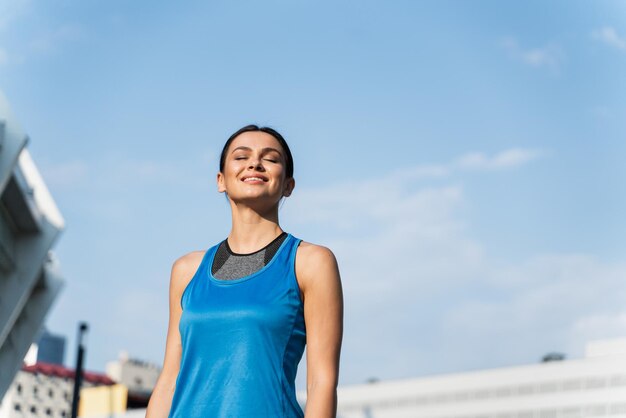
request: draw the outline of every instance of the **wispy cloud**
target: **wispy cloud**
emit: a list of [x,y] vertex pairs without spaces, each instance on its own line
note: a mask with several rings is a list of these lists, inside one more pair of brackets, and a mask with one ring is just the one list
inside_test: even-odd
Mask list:
[[616,30],[612,27],[607,26],[602,28],[592,31],[591,35],[593,39],[600,41],[606,44],[616,48],[622,51],[626,51],[626,39],[619,36]]
[[[463,187],[455,182],[453,173],[479,169],[490,173],[523,165],[543,154],[539,151],[514,148],[490,155],[478,152],[462,155],[449,163],[415,167],[412,172],[440,182],[447,177],[449,184],[434,186],[427,182],[416,185],[413,177],[389,173],[373,179],[356,180],[330,186],[297,191],[297,198],[285,205],[282,216],[294,232],[299,228],[318,231],[318,238],[335,252],[340,264],[346,301],[346,321],[342,367],[346,374],[362,381],[373,375],[383,378],[514,364],[538,360],[548,350],[564,350],[570,355],[580,355],[584,344],[589,338],[610,337],[626,332],[626,324],[621,321],[626,288],[622,283],[626,270],[626,264],[606,264],[588,254],[537,254],[521,261],[511,262],[494,257],[472,230],[464,211],[470,200]],[[594,332],[589,319],[606,333]],[[588,292],[592,282],[595,292]]]
[[[308,207],[314,207],[315,211],[307,214],[308,221],[333,222],[334,226],[343,229],[354,228],[370,220],[364,219],[364,215],[373,216],[377,222],[415,214],[416,209],[423,216],[422,209],[434,203],[429,200],[436,196],[447,199],[460,199],[461,190],[453,185],[439,190],[426,187],[403,204],[392,205],[388,203],[402,200],[401,196],[406,196],[405,188],[419,180],[440,179],[452,179],[456,173],[476,171],[497,171],[511,169],[521,166],[547,154],[547,151],[536,149],[513,148],[490,155],[482,152],[471,152],[454,159],[447,163],[437,164],[423,164],[396,170],[378,178],[338,183],[323,189],[310,189],[301,194],[298,190],[298,198],[292,203],[300,208],[295,212],[300,213]],[[446,211],[441,202],[436,204],[437,210],[433,215],[439,216]],[[363,209],[354,212],[355,205]]]
[[456,167],[463,169],[486,170],[495,170],[508,169],[520,166],[540,157],[546,153],[545,151],[534,149],[513,148],[508,150],[503,151],[491,157],[481,152],[475,152],[467,154],[459,158],[456,162]]
[[520,46],[515,38],[505,38],[499,43],[507,52],[512,59],[514,59],[534,68],[546,68],[554,73],[558,73],[565,56],[561,47],[557,43],[552,43],[539,47],[525,49]]
[[450,177],[458,172],[467,171],[487,171],[512,169],[521,166],[544,156],[548,155],[548,151],[540,149],[512,148],[497,153],[491,156],[483,152],[470,152],[460,156],[447,163],[437,164],[422,164],[412,167],[402,168],[395,171],[389,175],[395,180],[401,179],[414,181],[419,180]]

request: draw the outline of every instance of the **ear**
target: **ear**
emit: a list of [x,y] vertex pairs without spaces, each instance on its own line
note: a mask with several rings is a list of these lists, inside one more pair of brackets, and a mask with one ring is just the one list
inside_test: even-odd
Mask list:
[[217,184],[218,192],[222,193],[225,192],[226,192],[226,190],[224,182],[224,175],[220,172],[218,172],[217,175]]
[[290,196],[295,186],[295,180],[294,178],[290,178],[286,180],[283,193],[283,196],[287,197]]

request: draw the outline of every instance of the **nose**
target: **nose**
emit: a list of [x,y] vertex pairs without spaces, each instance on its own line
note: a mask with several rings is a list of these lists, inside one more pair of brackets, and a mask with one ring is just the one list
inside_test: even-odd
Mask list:
[[251,157],[249,160],[249,169],[257,169],[260,171],[264,170],[262,163],[261,164],[262,160],[260,157],[256,156],[255,157]]

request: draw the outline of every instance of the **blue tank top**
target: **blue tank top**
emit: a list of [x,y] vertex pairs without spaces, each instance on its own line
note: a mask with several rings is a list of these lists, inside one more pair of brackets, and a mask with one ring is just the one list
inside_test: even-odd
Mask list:
[[255,273],[233,280],[221,280],[211,276],[211,268],[218,244],[207,250],[195,274],[183,292],[181,300],[182,312],[179,324],[182,346],[180,368],[169,414],[169,418],[303,418],[304,414],[296,399],[295,380],[298,364],[302,357],[306,341],[303,305],[294,269],[296,250],[301,240],[288,234],[270,262]]

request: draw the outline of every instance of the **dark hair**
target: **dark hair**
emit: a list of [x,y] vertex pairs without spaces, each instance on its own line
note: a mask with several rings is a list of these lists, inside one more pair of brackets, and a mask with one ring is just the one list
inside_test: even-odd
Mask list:
[[293,166],[293,159],[288,145],[282,135],[272,128],[266,127],[261,127],[251,124],[240,129],[231,135],[226,142],[221,153],[220,160],[220,167],[219,165],[220,172],[223,172],[225,163],[226,155],[228,148],[234,139],[241,134],[247,132],[263,132],[273,136],[280,144],[284,151],[286,162],[286,178],[292,178],[294,169]]

